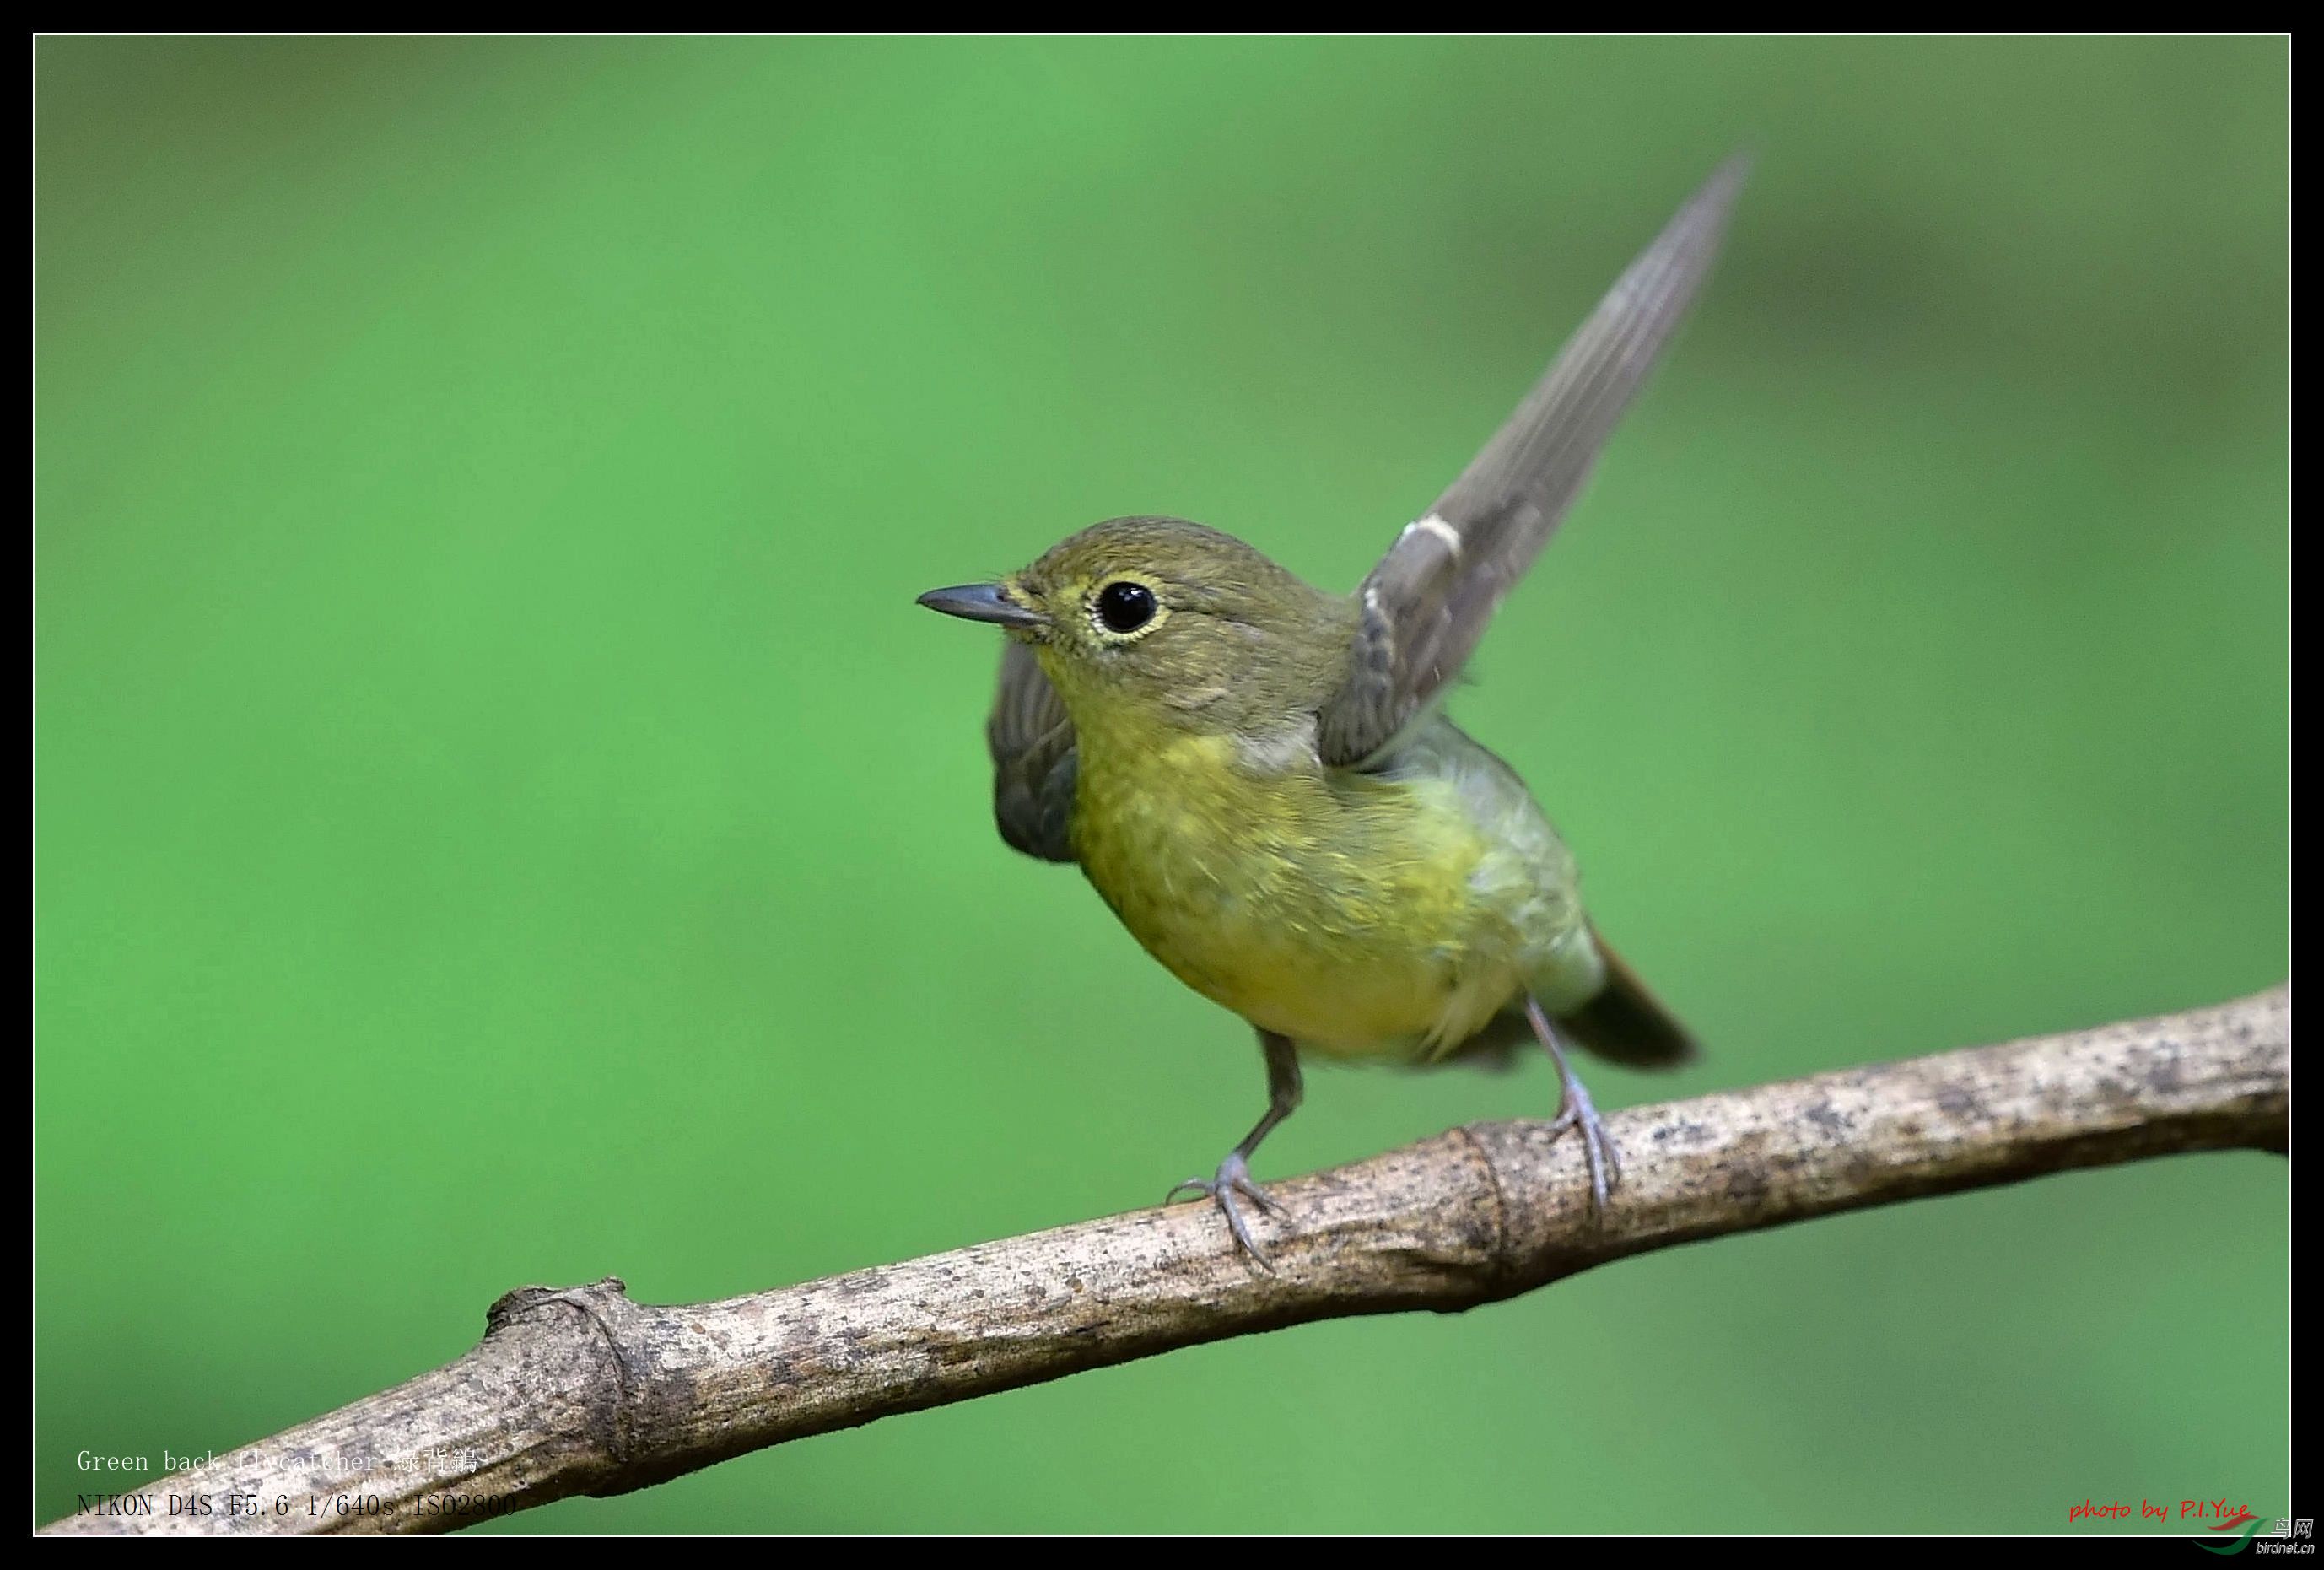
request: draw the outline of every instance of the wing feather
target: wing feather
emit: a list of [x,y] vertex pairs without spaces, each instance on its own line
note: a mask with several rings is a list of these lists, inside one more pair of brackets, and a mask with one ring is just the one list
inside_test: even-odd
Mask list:
[[1748,165],[1738,156],[1721,167],[1687,202],[1620,278],[1505,424],[1422,519],[1408,526],[1359,590],[1361,611],[1346,681],[1319,713],[1319,745],[1324,762],[1357,766],[1381,752],[1464,665],[1501,600],[1523,574],[1583,487],[1600,449],[1696,296],[1711,267]]
[[1065,707],[1028,646],[1011,640],[1004,646],[994,706],[987,724],[987,738],[995,770],[994,808],[997,827],[1005,842],[1024,854],[1052,862],[1073,863],[1069,835],[1077,762],[1075,734]]

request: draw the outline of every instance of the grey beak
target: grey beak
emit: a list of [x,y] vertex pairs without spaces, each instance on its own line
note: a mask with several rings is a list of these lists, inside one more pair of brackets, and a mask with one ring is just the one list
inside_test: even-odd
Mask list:
[[918,596],[918,604],[952,616],[1007,626],[1028,626],[1044,624],[1047,618],[1007,598],[1001,586],[987,583],[934,589]]

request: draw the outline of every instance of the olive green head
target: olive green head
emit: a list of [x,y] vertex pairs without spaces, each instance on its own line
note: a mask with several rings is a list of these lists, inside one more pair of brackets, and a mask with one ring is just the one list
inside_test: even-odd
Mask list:
[[998,582],[930,591],[919,602],[946,614],[997,623],[1037,650],[1042,667],[1084,729],[1102,712],[1145,716],[1185,727],[1248,729],[1280,718],[1329,693],[1343,671],[1355,617],[1351,602],[1316,590],[1243,542],[1195,522],[1163,517],[1130,517],[1102,522],[1065,539],[1028,567]]

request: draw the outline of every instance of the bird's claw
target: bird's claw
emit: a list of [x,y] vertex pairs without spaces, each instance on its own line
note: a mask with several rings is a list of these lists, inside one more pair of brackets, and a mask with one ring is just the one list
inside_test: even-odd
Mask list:
[[1213,1178],[1191,1178],[1173,1187],[1166,1196],[1164,1204],[1175,1203],[1182,1194],[1207,1196],[1219,1205],[1238,1244],[1262,1268],[1273,1269],[1268,1256],[1252,1238],[1240,1200],[1247,1199],[1269,1215],[1282,1215],[1285,1207],[1250,1179],[1244,1155],[1236,1151],[1221,1162]]
[[1622,1181],[1619,1151],[1578,1077],[1567,1077],[1563,1086],[1560,1110],[1549,1129],[1553,1137],[1571,1129],[1580,1130],[1591,1179],[1592,1220],[1602,1218],[1611,1190]]

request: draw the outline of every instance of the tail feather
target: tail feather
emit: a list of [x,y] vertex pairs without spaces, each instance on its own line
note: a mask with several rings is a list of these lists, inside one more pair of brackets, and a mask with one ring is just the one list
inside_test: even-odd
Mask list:
[[1617,1062],[1641,1068],[1673,1068],[1699,1057],[1701,1049],[1692,1034],[1665,1008],[1633,971],[1593,928],[1592,935],[1604,963],[1606,986],[1584,1006],[1557,1017],[1557,1023],[1591,1051]]

